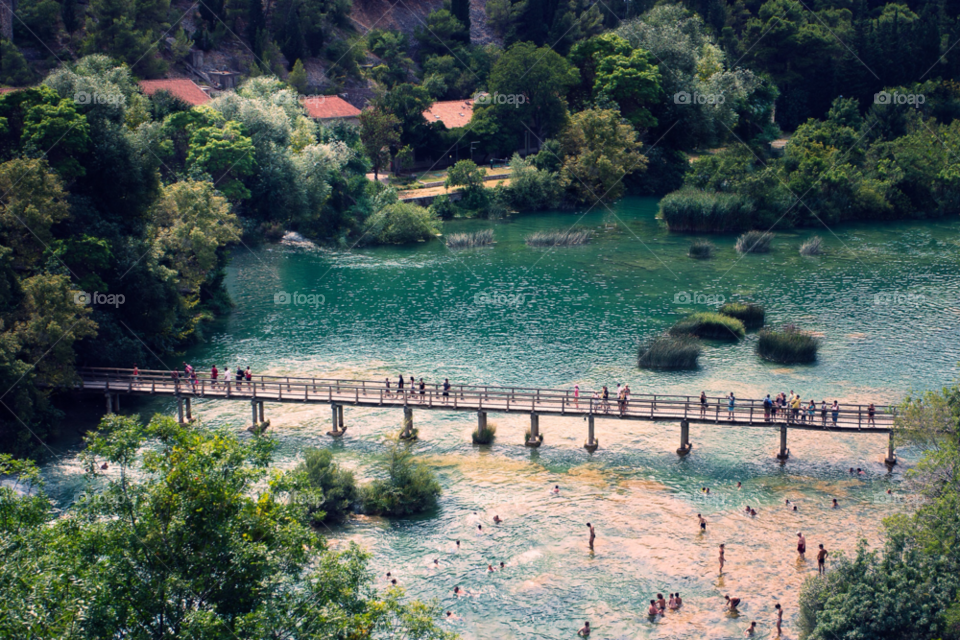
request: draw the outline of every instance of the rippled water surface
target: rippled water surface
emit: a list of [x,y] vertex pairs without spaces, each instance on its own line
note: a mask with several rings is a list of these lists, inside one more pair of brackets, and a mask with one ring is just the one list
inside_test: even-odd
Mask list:
[[[821,257],[800,257],[797,247],[815,232],[778,233],[772,254],[737,256],[733,236],[714,238],[716,258],[698,262],[685,256],[692,237],[666,234],[654,219],[654,199],[625,199],[610,212],[534,214],[503,222],[469,221],[446,223],[446,233],[493,228],[496,246],[452,253],[437,241],[412,247],[332,252],[297,243],[236,252],[227,281],[237,308],[232,315],[207,330],[208,341],[187,356],[197,367],[249,365],[258,373],[395,379],[399,373],[436,381],[588,388],[625,381],[636,392],[753,396],[794,389],[804,397],[851,403],[895,401],[911,390],[936,388],[955,378],[959,352],[958,222],[894,223],[819,230],[829,251]],[[878,543],[881,518],[903,507],[902,463],[891,474],[882,462],[887,437],[790,432],[791,460],[782,466],[774,459],[778,435],[774,430],[693,425],[693,455],[678,459],[678,425],[599,419],[596,426],[601,447],[593,456],[582,449],[587,424],[577,419],[540,417],[544,446],[534,451],[521,446],[528,419],[522,414],[490,415],[499,430],[491,448],[470,445],[473,414],[414,411],[421,438],[413,447],[438,471],[444,490],[438,513],[401,522],[359,517],[329,534],[336,545],[353,539],[371,551],[376,572],[391,571],[415,597],[438,600],[459,619],[450,624],[466,638],[570,638],[589,619],[598,638],[737,638],[754,618],[763,637],[772,636],[775,602],[785,606],[785,637],[796,637],[797,590],[805,577],[815,573],[815,561],[797,562],[796,531],[804,531],[811,549],[821,542],[833,553],[853,550],[859,537]],[[768,324],[795,323],[824,337],[818,365],[789,367],[761,363],[754,353],[755,335],[738,344],[707,344],[697,372],[653,373],[635,368],[637,346],[684,315],[719,300],[753,300],[766,306]],[[343,465],[369,477],[401,423],[399,409],[346,409],[347,437],[331,442],[327,406],[267,405],[272,433],[283,443],[277,464],[291,468],[308,446],[333,447]],[[568,227],[576,223],[597,230],[590,246],[547,250],[527,248],[522,239],[534,231]],[[200,401],[194,410],[206,423],[245,425],[248,405]],[[80,485],[70,456],[45,470],[56,498],[68,503]],[[650,598],[678,590],[684,596],[684,609],[654,622],[644,615]],[[321,295],[322,305],[274,304],[280,292]],[[744,599],[739,619],[722,611],[724,593]],[[136,406],[142,412],[173,411],[172,403],[156,401]],[[726,543],[726,572],[717,576],[717,544]],[[593,553],[587,547],[587,521],[595,525],[598,537]],[[705,534],[698,531],[697,512],[709,520]],[[755,519],[741,513],[747,503],[759,510]],[[468,597],[453,599],[454,585],[467,589]],[[485,566],[504,561],[505,570],[488,573]],[[850,477],[849,466],[864,468],[864,475]],[[834,496],[842,508],[828,508]]]

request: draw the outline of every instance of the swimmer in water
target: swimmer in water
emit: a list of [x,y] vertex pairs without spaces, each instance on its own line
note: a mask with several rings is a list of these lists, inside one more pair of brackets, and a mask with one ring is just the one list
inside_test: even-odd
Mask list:
[[396,579],[392,579],[391,582],[391,584],[395,586],[397,585],[397,581]]
[[503,561],[502,560],[499,564],[499,567],[502,571],[505,567],[505,565]]
[[752,621],[749,627],[745,630],[745,635],[749,637],[753,636],[756,628],[756,622]]
[[478,524],[478,534],[482,534],[483,533],[482,529],[482,525]]
[[737,488],[738,490],[742,488],[742,484],[739,480],[737,483]]
[[439,566],[439,561],[438,559],[434,559],[433,562],[433,566],[434,568],[438,568]]
[[728,595],[725,596],[726,602],[726,608],[730,611],[737,611],[737,608],[741,602],[741,598],[732,598]]
[[455,541],[456,551],[459,551],[460,549],[460,540],[458,539]]
[[832,501],[832,508],[836,509],[839,506],[836,498],[835,497]]
[[559,494],[560,490],[559,485],[555,485],[553,489],[552,488],[552,493],[557,494]]
[[657,605],[661,613],[665,611],[667,604],[661,593],[657,593]]
[[495,515],[493,519],[494,523],[498,524],[503,522],[503,520],[498,516],[500,515]]
[[455,586],[453,591],[454,591],[455,596],[459,598],[460,597],[466,595],[464,591],[461,590],[459,586]]
[[793,505],[792,510],[795,512],[799,511],[798,510],[797,506],[795,505]]
[[586,524],[589,529],[589,547],[592,551],[594,548],[594,541],[596,537],[594,527],[588,522]]
[[755,516],[757,515],[757,511],[755,509],[751,509],[750,514],[751,516]]
[[805,554],[806,540],[802,533],[803,532],[797,532],[798,539],[797,546],[797,550],[800,558],[803,559],[805,558]]
[[589,621],[585,621],[584,625],[585,626],[578,631],[578,635],[581,637],[589,637],[591,630]]
[[651,600],[650,605],[648,609],[648,615],[652,618],[657,616],[660,612],[660,611],[656,604],[656,600]]
[[675,593],[675,598],[676,608],[678,608],[679,609],[682,605],[683,604],[681,596],[679,593]]
[[490,572],[494,572],[495,570],[491,564],[488,564],[487,571]]
[[672,610],[676,608],[675,602],[675,598],[673,593],[669,594],[668,604],[668,608]]
[[706,521],[702,516],[702,515],[698,513],[697,516],[699,520],[699,524],[701,531],[705,531],[707,522]]

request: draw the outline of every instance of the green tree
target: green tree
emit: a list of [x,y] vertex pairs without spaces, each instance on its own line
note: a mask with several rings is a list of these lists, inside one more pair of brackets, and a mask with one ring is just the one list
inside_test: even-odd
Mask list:
[[141,77],[157,77],[165,72],[166,66],[155,44],[166,32],[170,25],[166,21],[170,6],[169,0],[144,0],[137,2],[130,0],[91,0],[86,23],[86,37],[83,43],[84,54],[102,53],[123,60]]
[[[231,432],[182,427],[170,418],[156,418],[144,427],[136,417],[111,416],[88,438],[84,458],[90,469],[88,490],[71,506],[68,517],[57,517],[42,490],[42,482],[31,466],[2,457],[0,471],[32,484],[33,491],[21,494],[5,486],[0,489],[0,527],[6,544],[2,547],[0,632],[9,637],[183,637],[268,639],[281,637],[356,638],[394,635],[419,640],[443,640],[452,636],[435,626],[436,609],[405,600],[399,588],[375,594],[365,555],[355,544],[333,553],[306,523],[305,509],[290,498],[297,487],[295,477],[269,471],[276,442],[264,437],[244,442]],[[99,463],[106,460],[116,472],[109,477],[99,475]]]
[[44,251],[54,240],[53,227],[67,218],[70,214],[62,181],[49,168],[44,159],[14,159],[0,165],[0,239],[0,245],[12,249],[11,258],[15,267],[23,270],[32,271],[40,267]]
[[359,496],[353,474],[340,468],[334,461],[332,452],[327,449],[307,449],[304,454],[304,462],[297,467],[295,473],[302,474],[300,481],[302,487],[298,501],[306,507],[312,522],[341,521],[346,518]]
[[646,169],[646,159],[639,151],[636,133],[630,124],[623,123],[617,110],[588,109],[574,115],[560,137],[563,154],[563,164],[560,172],[563,185],[572,191],[577,202],[590,205],[618,199],[623,191],[623,178],[628,174]]
[[450,13],[463,27],[462,36],[464,41],[469,44],[470,40],[471,19],[470,12],[470,4],[469,0],[450,0]]
[[529,127],[539,141],[555,134],[563,127],[567,114],[564,96],[569,88],[576,85],[579,79],[579,71],[564,58],[548,47],[538,48],[528,42],[516,44],[506,50],[493,67],[488,82],[489,93],[504,96],[504,101],[484,108],[493,110],[502,127],[509,129],[514,135],[523,136]]
[[485,170],[480,168],[471,160],[461,160],[449,169],[445,183],[445,187],[458,186],[462,187],[460,204],[462,208],[475,211],[484,208],[487,203],[487,194],[484,183]]
[[441,488],[432,471],[424,464],[416,460],[408,450],[394,447],[389,452],[385,470],[385,478],[372,481],[362,489],[363,510],[369,514],[403,517],[427,511],[434,508],[441,493]]
[[390,163],[391,149],[397,147],[400,143],[400,121],[394,114],[387,112],[380,108],[373,108],[362,111],[360,117],[360,135],[364,150],[373,168],[375,180],[378,180],[379,172]]
[[307,94],[308,80],[305,68],[301,60],[298,57],[288,77],[288,81],[300,94]]
[[30,83],[34,80],[34,75],[29,66],[25,58],[11,41],[4,39],[0,39],[0,83],[16,86],[22,86]]
[[196,129],[191,136],[189,150],[186,160],[188,167],[195,167],[205,172],[211,176],[217,188],[230,199],[239,200],[251,197],[251,192],[240,179],[252,174],[256,166],[253,143],[250,138],[245,135],[243,125],[230,120],[222,127],[210,126]]

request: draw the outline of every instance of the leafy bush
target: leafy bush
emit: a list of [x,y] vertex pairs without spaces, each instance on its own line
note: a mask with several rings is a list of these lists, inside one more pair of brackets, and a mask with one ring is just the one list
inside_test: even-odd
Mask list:
[[435,236],[439,231],[439,222],[429,210],[410,203],[396,202],[387,205],[372,215],[366,222],[365,230],[371,242],[379,244],[404,244],[427,240]]
[[565,231],[561,230],[536,232],[526,237],[525,240],[526,244],[536,247],[572,246],[583,245],[588,243],[592,234],[591,230],[582,229]]
[[446,246],[451,249],[456,249],[473,248],[492,244],[494,239],[494,233],[492,229],[488,229],[470,233],[457,233],[447,236],[446,242]]
[[472,432],[472,440],[474,444],[485,445],[491,444],[493,442],[497,428],[495,424],[489,423],[485,428],[481,429],[479,427]]
[[734,302],[725,304],[719,309],[719,313],[734,318],[739,319],[747,330],[760,328],[764,325],[765,317],[765,312],[762,306],[749,303]]
[[738,239],[736,245],[736,250],[740,253],[768,253],[771,249],[772,242],[775,236],[774,233],[751,230],[741,235]]
[[354,477],[351,472],[342,470],[333,460],[333,455],[330,450],[306,449],[304,462],[299,465],[295,471],[307,485],[307,494],[302,502],[306,507],[312,522],[339,521],[344,519],[357,499],[358,493]]
[[821,255],[824,251],[822,244],[822,238],[817,235],[802,244],[799,251],[801,255],[808,256],[817,255]]
[[457,207],[448,194],[438,194],[433,200],[429,207],[429,211],[437,218],[441,220],[448,220],[454,218],[457,213]]
[[390,452],[386,467],[387,478],[375,480],[361,489],[361,500],[363,511],[367,514],[402,517],[424,512],[434,508],[441,493],[441,488],[432,471],[425,465],[415,460],[410,452],[395,446]]
[[676,337],[690,335],[708,339],[727,340],[739,340],[745,336],[745,326],[740,320],[714,312],[702,312],[693,314],[682,319],[670,328],[669,335]]
[[690,335],[661,335],[642,346],[639,353],[638,367],[648,369],[681,370],[696,369],[698,365],[698,358],[701,352],[701,345],[698,339]]
[[554,208],[559,205],[562,193],[562,187],[557,173],[539,169],[535,166],[532,158],[528,159],[521,158],[518,153],[513,155],[510,164],[510,183],[506,190],[510,205],[519,211],[530,211]]
[[712,243],[706,240],[695,240],[691,245],[688,253],[689,257],[697,259],[708,259],[712,257],[712,254],[715,247]]
[[757,353],[762,358],[769,361],[781,363],[810,363],[815,362],[820,341],[807,333],[800,331],[795,325],[785,325],[781,330],[765,329],[760,332],[757,347]]
[[737,194],[709,192],[687,187],[663,197],[660,202],[660,210],[659,215],[667,225],[670,231],[685,232],[714,232],[737,231],[747,228],[751,225],[753,206],[750,201]]

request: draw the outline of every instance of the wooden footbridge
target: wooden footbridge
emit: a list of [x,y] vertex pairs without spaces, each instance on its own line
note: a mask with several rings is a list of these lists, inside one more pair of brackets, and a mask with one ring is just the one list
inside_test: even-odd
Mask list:
[[594,392],[535,388],[452,384],[445,390],[443,384],[431,383],[398,389],[396,379],[388,381],[354,380],[254,375],[248,381],[226,371],[216,381],[204,373],[191,378],[170,371],[99,368],[81,368],[77,392],[105,394],[108,413],[119,409],[120,395],[165,396],[177,398],[179,421],[190,421],[192,398],[251,402],[252,430],[263,430],[268,424],[264,419],[264,403],[329,404],[332,409],[332,437],[342,436],[345,429],[343,406],[402,408],[404,413],[401,437],[414,438],[413,409],[476,412],[479,428],[486,427],[488,412],[529,414],[531,423],[527,446],[540,446],[539,415],[585,417],[588,427],[584,447],[591,452],[598,448],[594,425],[597,418],[654,421],[676,421],[680,423],[680,446],[677,451],[682,456],[691,450],[689,423],[780,429],[779,459],[788,460],[787,435],[789,429],[850,433],[889,433],[886,463],[896,464],[893,442],[894,406],[876,405],[872,413],[868,405],[841,403],[837,413],[828,406],[825,412],[818,406],[811,415],[806,407],[765,412],[762,399],[736,399],[732,409],[726,397],[708,397],[703,405],[698,396],[631,394],[626,402],[592,397]]

